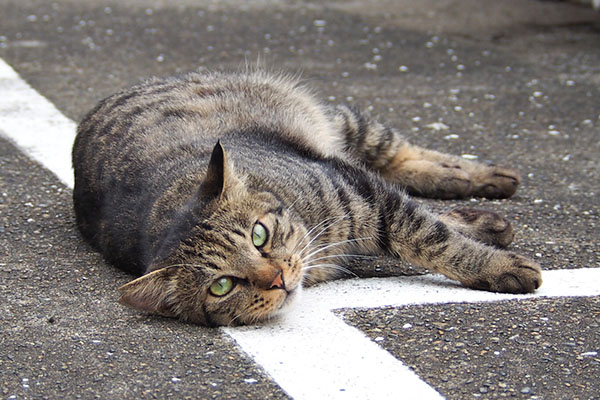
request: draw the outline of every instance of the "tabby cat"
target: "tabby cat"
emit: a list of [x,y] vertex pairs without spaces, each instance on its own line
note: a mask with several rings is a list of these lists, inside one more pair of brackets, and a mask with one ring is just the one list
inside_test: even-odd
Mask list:
[[237,73],[192,73],[164,79],[151,79],[102,100],[80,123],[73,151],[75,176],[74,203],[78,227],[87,241],[117,267],[141,276],[121,288],[120,302],[136,309],[210,326],[257,323],[286,311],[300,294],[302,287],[338,277],[349,257],[358,254],[385,254],[397,257],[457,280],[467,287],[501,292],[530,293],[541,285],[541,269],[535,262],[503,249],[514,237],[509,223],[495,213],[461,208],[438,216],[419,205],[405,193],[448,199],[475,196],[500,199],[513,195],[521,179],[513,169],[485,165],[411,145],[401,134],[348,107],[325,105],[295,78],[259,71]]

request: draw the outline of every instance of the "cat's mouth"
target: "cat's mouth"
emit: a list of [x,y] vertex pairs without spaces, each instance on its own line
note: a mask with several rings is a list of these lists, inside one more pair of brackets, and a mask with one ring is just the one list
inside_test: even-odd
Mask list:
[[290,311],[297,303],[302,290],[302,272],[300,260],[298,256],[292,256],[283,260],[286,263],[278,265],[279,270],[266,286],[266,291],[263,295],[267,300],[263,307],[262,303],[256,310],[260,316],[260,320],[268,319],[272,317],[278,317]]
[[286,290],[285,297],[281,303],[278,308],[273,314],[278,315],[285,313],[295,306],[300,296],[301,292],[301,286],[299,285],[294,288],[290,290]]

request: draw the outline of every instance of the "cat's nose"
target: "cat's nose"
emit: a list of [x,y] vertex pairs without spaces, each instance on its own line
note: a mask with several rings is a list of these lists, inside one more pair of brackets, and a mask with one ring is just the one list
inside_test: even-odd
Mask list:
[[283,274],[282,270],[278,270],[277,274],[269,286],[270,289],[284,289],[285,291],[285,283],[283,279]]

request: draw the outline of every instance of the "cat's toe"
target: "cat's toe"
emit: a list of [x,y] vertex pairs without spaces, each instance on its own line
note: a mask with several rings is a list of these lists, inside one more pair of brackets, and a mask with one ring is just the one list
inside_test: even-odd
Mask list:
[[474,195],[476,196],[494,199],[499,198],[507,198],[513,195],[516,191],[521,181],[520,175],[517,171],[510,168],[496,166],[492,166],[487,169],[486,173],[479,177],[477,186],[474,189]]

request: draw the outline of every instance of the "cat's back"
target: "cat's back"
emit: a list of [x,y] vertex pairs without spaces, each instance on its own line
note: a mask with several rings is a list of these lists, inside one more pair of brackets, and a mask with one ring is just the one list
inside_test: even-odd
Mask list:
[[286,139],[324,155],[336,155],[341,147],[336,137],[325,107],[296,78],[259,71],[244,73],[190,73],[174,77],[150,79],[113,95],[100,102],[84,119],[80,125],[74,149],[74,164],[92,159],[97,162],[107,158],[114,164],[124,152],[128,152],[127,162],[134,156],[138,162],[154,160],[164,151],[168,151],[175,146],[184,146],[192,143],[209,151],[214,145],[217,139],[233,132],[245,133],[255,131],[275,132]]

